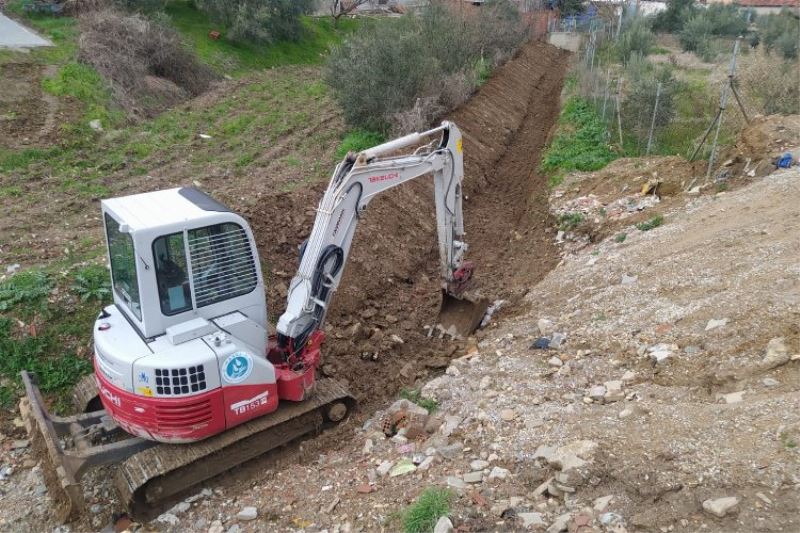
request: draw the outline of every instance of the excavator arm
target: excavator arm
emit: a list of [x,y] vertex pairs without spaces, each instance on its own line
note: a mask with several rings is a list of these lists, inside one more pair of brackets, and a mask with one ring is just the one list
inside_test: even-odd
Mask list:
[[[277,324],[279,346],[290,354],[301,349],[311,334],[322,326],[331,298],[341,279],[359,220],[371,200],[382,192],[424,175],[433,174],[442,288],[445,295],[459,297],[471,275],[472,266],[463,259],[468,246],[463,240],[462,186],[463,170],[462,137],[458,128],[450,122],[443,122],[441,126],[422,133],[414,133],[346,157],[337,167],[318,208],[312,232],[301,248],[300,268],[290,284],[287,299],[287,307]],[[410,154],[396,155],[417,146]]]

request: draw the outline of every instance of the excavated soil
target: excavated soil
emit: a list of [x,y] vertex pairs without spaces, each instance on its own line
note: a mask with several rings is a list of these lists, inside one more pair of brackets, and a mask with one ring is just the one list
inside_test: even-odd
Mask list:
[[[469,102],[446,117],[463,130],[465,157],[465,213],[469,258],[478,265],[474,291],[490,298],[512,300],[520,296],[556,264],[558,255],[546,231],[551,225],[544,177],[536,173],[540,152],[557,117],[560,92],[566,65],[566,53],[535,41],[525,46],[516,57],[503,66]],[[326,350],[322,373],[345,381],[364,406],[374,405],[445,365],[457,346],[450,342],[427,338],[424,326],[435,324],[440,302],[432,182],[423,180],[398,188],[373,201],[358,229],[345,274],[328,316]],[[273,316],[283,308],[288,284],[297,266],[298,248],[314,222],[314,208],[327,184],[321,183],[307,190],[271,193],[260,197],[258,203],[242,209],[253,225],[261,254],[272,274],[268,292],[269,308]]]

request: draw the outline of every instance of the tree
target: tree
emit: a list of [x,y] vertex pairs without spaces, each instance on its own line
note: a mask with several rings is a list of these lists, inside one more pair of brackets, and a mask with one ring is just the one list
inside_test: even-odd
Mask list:
[[334,27],[338,26],[339,19],[343,16],[350,14],[360,6],[371,2],[371,0],[332,0],[330,10],[334,23]]
[[206,12],[212,20],[224,25],[227,29],[231,40],[238,41],[261,43],[271,43],[284,40],[298,40],[302,34],[303,28],[300,16],[311,11],[314,0],[195,0],[195,5],[202,11]]
[[696,12],[697,8],[695,4],[695,0],[668,0],[667,9],[659,13],[654,17],[653,24],[653,30],[659,32],[665,32],[672,33],[680,31],[683,27],[684,23]]

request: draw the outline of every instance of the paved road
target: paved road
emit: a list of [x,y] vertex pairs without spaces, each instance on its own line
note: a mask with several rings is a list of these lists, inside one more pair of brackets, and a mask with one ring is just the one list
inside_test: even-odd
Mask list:
[[52,43],[36,34],[31,30],[12,20],[0,13],[0,48],[26,48],[46,46],[52,46]]

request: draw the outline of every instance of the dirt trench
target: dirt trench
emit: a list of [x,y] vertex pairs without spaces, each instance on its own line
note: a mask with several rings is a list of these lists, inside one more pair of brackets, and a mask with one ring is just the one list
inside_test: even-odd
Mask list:
[[[549,45],[532,41],[497,72],[468,103],[448,115],[464,132],[465,168],[465,215],[470,258],[477,264],[475,290],[490,298],[512,300],[521,296],[557,263],[558,254],[551,241],[545,178],[536,173],[540,152],[558,115],[560,93],[567,64],[567,54]],[[458,346],[450,342],[426,338],[424,326],[435,323],[440,303],[432,182],[423,179],[398,188],[373,201],[359,226],[345,274],[328,315],[326,349],[321,372],[345,382],[360,401],[365,412],[444,367]],[[262,258],[269,269],[268,301],[272,319],[283,308],[289,281],[297,267],[298,247],[313,224],[314,209],[326,184],[322,183],[308,190],[269,194],[243,212],[252,222]]]

